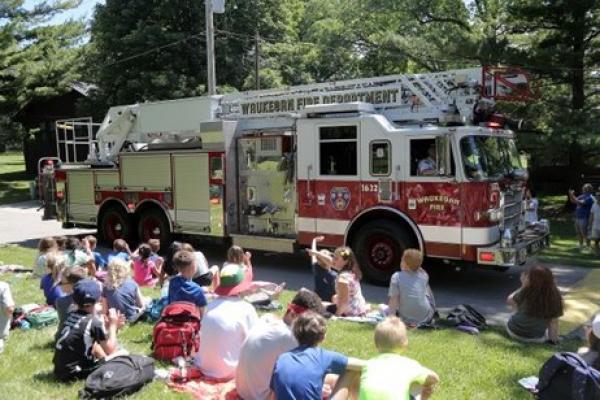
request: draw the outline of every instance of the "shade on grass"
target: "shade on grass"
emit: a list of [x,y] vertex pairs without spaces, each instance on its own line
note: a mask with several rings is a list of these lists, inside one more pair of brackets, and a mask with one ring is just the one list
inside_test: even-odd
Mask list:
[[22,201],[29,200],[29,185],[32,179],[26,175],[24,161],[22,153],[6,153],[0,155],[0,205]]
[[[409,349],[404,353],[439,373],[441,380],[433,399],[531,399],[530,395],[518,385],[517,380],[525,376],[536,375],[541,365],[555,350],[574,350],[578,343],[566,342],[555,348],[542,345],[526,345],[513,342],[506,337],[502,330],[493,328],[475,337],[450,329],[434,331],[409,331]],[[56,327],[50,327],[42,330],[12,331],[4,353],[0,357],[0,398],[13,399],[21,398],[29,400],[46,399],[73,399],[82,386],[81,382],[67,385],[56,382],[52,376],[52,338]],[[372,336],[373,326],[331,320],[328,325],[328,331],[324,347],[342,352],[355,357],[368,358],[376,354]],[[123,347],[134,353],[150,354],[152,324],[141,323],[125,327],[119,334],[119,340]],[[37,279],[30,279],[17,275],[7,274],[0,277],[9,282],[18,304],[44,301]],[[0,262],[32,265],[36,254],[35,250],[12,246],[0,247]],[[169,391],[162,382],[154,382],[131,398],[148,399],[176,399],[189,397]],[[280,301],[285,304],[292,298],[293,292],[284,292]],[[158,289],[146,289],[145,295],[159,296]]]

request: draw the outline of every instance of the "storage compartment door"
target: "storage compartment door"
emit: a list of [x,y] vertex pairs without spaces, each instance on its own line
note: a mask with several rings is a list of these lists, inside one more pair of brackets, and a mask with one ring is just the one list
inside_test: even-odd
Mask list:
[[208,154],[200,153],[182,154],[173,156],[174,170],[174,191],[175,213],[176,224],[179,232],[187,233],[206,234],[211,234],[210,221],[210,206],[209,159]]
[[68,220],[72,222],[76,222],[88,224],[94,224],[96,221],[97,208],[94,199],[94,176],[90,169],[85,171],[69,171],[67,174],[68,190]]

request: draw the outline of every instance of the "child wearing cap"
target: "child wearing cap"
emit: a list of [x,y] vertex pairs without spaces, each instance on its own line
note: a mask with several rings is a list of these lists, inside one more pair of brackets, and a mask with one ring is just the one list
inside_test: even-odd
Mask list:
[[421,394],[421,400],[429,398],[433,391],[433,386],[439,382],[439,378],[436,373],[424,367],[416,361],[400,355],[406,348],[408,344],[405,324],[397,317],[389,317],[375,326],[374,339],[379,355],[367,361],[366,365],[362,371],[360,382],[359,400],[371,399],[386,400],[409,399],[411,392],[415,390],[417,385],[423,386]]
[[219,286],[214,290],[219,297],[210,303],[203,318],[200,333],[201,346],[195,357],[194,362],[206,376],[219,379],[229,379],[234,378],[239,359],[241,348],[251,329],[259,319],[253,306],[240,297],[251,288],[252,282],[245,274],[244,267],[237,264],[226,264],[221,270],[219,276]]
[[596,369],[600,370],[600,313],[593,318],[591,323],[586,325],[586,330],[589,347],[580,349],[578,352],[585,361],[589,365]]
[[317,243],[324,240],[324,236],[318,236],[314,238],[313,237],[311,249],[307,250],[311,258],[311,262],[314,280],[315,291],[323,301],[331,302],[336,291],[335,284],[338,274],[331,266],[333,259],[333,254],[328,250],[324,249],[320,251],[317,250]]
[[173,258],[173,263],[174,269],[180,273],[170,279],[168,289],[168,304],[178,301],[184,301],[193,303],[203,312],[207,302],[203,289],[196,283],[192,281],[196,271],[196,260],[194,254],[188,251],[183,250],[176,252]]
[[55,377],[60,381],[68,381],[85,378],[98,366],[98,362],[117,351],[117,328],[121,326],[124,321],[121,315],[114,309],[109,310],[106,329],[102,321],[95,316],[94,309],[101,296],[101,289],[96,281],[89,279],[82,279],[74,285],[72,296],[77,309],[70,313],[55,345],[55,350],[53,360]]
[[75,268],[64,269],[60,275],[60,286],[65,296],[56,299],[54,306],[58,315],[58,328],[55,336],[57,340],[59,338],[69,313],[75,310],[75,306],[72,299],[73,288],[76,283],[86,278],[87,272],[83,267],[73,267]]

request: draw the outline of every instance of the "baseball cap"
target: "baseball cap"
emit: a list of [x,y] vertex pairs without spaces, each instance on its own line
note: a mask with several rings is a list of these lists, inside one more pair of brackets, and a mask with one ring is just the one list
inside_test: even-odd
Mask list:
[[592,331],[594,335],[598,338],[600,338],[600,313],[596,315],[592,322]]
[[74,285],[72,294],[73,300],[77,305],[81,306],[92,305],[99,301],[101,295],[101,291],[98,283],[91,279],[86,278],[86,279],[81,280]]
[[233,263],[229,263],[224,265],[219,274],[220,281],[219,286],[215,289],[215,293],[222,296],[235,296],[248,290],[252,283],[248,276],[245,274],[243,266]]

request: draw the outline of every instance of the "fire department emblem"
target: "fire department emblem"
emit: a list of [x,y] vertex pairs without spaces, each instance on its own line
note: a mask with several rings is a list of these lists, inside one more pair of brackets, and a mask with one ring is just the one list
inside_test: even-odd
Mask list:
[[330,192],[330,198],[331,204],[333,208],[339,211],[343,211],[347,208],[351,197],[349,189],[345,187],[333,187]]

